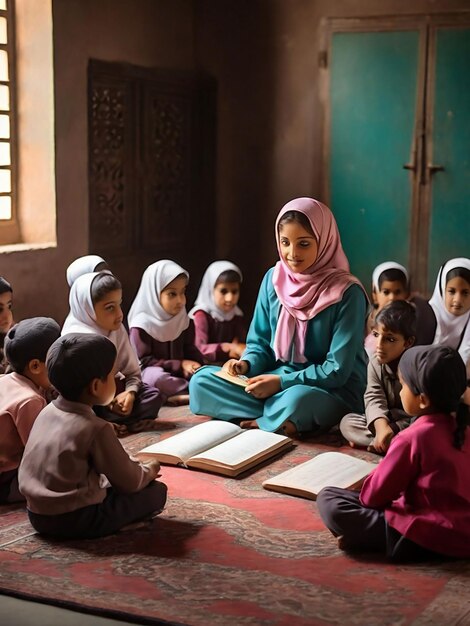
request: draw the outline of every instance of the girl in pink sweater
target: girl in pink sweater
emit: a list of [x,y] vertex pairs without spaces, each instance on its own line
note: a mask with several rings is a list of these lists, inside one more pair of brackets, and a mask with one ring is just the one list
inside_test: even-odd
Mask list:
[[344,549],[383,551],[393,560],[408,560],[437,554],[454,557],[470,558],[470,441],[466,436],[469,423],[469,407],[460,401],[467,385],[465,366],[459,353],[447,346],[420,346],[408,349],[400,359],[399,372],[402,389],[400,394],[404,410],[419,419],[394,438],[385,457],[378,466],[366,479],[360,493],[328,486],[320,492],[317,499],[318,510],[325,524],[338,539],[339,547]]

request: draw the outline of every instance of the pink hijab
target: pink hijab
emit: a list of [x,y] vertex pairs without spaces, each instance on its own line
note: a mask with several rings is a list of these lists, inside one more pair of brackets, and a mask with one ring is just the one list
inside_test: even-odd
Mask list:
[[[277,359],[287,362],[291,361],[299,363],[306,362],[304,354],[307,322],[329,306],[340,301],[346,289],[352,284],[361,284],[357,278],[350,274],[348,261],[342,247],[336,222],[330,209],[319,201],[306,197],[292,200],[283,207],[277,217],[275,227],[275,236],[281,260],[277,262],[273,274],[273,285],[281,305],[273,347]],[[298,211],[308,218],[318,243],[318,253],[314,264],[302,273],[294,273],[283,260],[280,250],[278,228],[279,222],[287,211]]]

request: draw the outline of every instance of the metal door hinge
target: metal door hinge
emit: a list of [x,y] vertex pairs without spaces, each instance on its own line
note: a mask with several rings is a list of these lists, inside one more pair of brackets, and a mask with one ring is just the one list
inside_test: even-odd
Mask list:
[[327,68],[328,62],[328,57],[327,52],[328,51],[324,50],[318,53],[318,64],[320,68]]

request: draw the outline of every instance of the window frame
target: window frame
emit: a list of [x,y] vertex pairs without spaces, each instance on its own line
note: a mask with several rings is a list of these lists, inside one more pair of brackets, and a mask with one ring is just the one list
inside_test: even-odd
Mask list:
[[6,85],[9,89],[9,111],[1,111],[1,114],[8,114],[10,126],[10,136],[8,141],[10,148],[10,166],[0,166],[0,170],[10,170],[11,186],[9,194],[0,192],[0,196],[9,196],[11,200],[11,218],[0,221],[0,245],[6,245],[20,241],[20,230],[17,209],[18,205],[17,198],[18,187],[17,182],[18,160],[17,125],[16,74],[16,50],[15,27],[15,0],[6,0],[6,9],[0,9],[0,16],[7,18],[7,44],[0,44],[0,50],[5,50],[8,57],[8,81],[0,81],[0,85]]

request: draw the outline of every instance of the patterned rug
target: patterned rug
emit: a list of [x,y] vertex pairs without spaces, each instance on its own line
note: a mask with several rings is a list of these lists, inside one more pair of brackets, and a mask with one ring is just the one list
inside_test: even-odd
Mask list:
[[[304,441],[274,461],[236,479],[172,467],[162,467],[162,478],[169,488],[168,506],[157,519],[139,528],[99,540],[56,542],[39,537],[30,526],[23,506],[0,507],[0,593],[8,594],[144,624],[233,625],[382,625],[470,625],[469,562],[445,561],[418,565],[396,566],[376,557],[351,557],[338,550],[336,543],[319,518],[314,502],[270,492],[261,488],[262,481],[323,451],[344,446],[338,435],[330,434],[320,439]],[[186,407],[164,409],[158,421],[159,431],[129,436],[121,442],[131,453],[205,419],[192,416]],[[353,452],[364,458],[372,458],[367,452]]]

